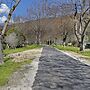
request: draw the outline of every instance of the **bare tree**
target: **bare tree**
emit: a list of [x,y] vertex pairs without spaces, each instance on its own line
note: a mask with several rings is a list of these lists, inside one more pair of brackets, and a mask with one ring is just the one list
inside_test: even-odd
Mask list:
[[[32,7],[31,9],[31,6],[29,10],[28,8],[29,17],[33,19],[31,20],[35,20],[33,24],[32,22],[32,27],[35,33],[36,37],[36,42],[35,40],[36,44],[41,44],[41,33],[42,35],[41,31],[42,33],[41,26],[41,20],[45,14],[44,7],[41,6],[43,5],[40,1],[40,0],[37,2],[39,3],[34,3],[38,5],[33,5],[38,7]],[[43,1],[42,0],[42,2],[43,2]],[[30,12],[31,12],[31,13],[30,14]]]
[[90,8],[89,4],[88,6],[86,2],[89,0],[80,0],[79,6],[78,3],[75,3],[75,8],[74,21],[74,28],[75,34],[77,38],[78,44],[79,42],[80,51],[83,51],[84,47],[83,48],[84,44],[84,41],[85,33],[90,22],[90,17],[89,12]]
[[0,35],[0,63],[1,65],[4,61],[3,60],[3,56],[2,49],[3,51],[2,44],[2,40],[6,32],[6,29],[8,25],[14,11],[20,2],[22,0],[13,0],[15,4],[13,5],[9,12],[8,17],[5,23],[2,31]]

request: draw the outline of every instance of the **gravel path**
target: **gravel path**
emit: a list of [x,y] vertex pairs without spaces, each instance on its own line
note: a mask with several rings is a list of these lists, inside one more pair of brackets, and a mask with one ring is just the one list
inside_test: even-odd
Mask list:
[[90,90],[90,66],[89,66],[85,64],[84,64],[78,60],[76,60],[66,55],[65,54],[54,49],[49,47],[44,47],[42,54],[42,55],[39,61],[40,61],[37,74],[36,75],[34,83],[32,89],[35,90]]
[[2,88],[2,89],[0,87],[0,90],[86,90],[90,90],[90,66],[84,64],[78,60],[76,60],[59,51],[54,49],[47,46],[45,46],[42,51],[41,56],[40,58],[36,58],[31,65],[27,65],[25,66],[20,70],[15,73],[14,74],[11,79],[8,83],[8,86]]

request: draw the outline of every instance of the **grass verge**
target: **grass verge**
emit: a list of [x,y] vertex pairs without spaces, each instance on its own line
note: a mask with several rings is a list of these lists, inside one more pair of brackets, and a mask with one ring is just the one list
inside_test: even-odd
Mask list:
[[31,60],[27,60],[23,62],[17,62],[19,63],[15,62],[12,62],[10,58],[5,58],[6,62],[2,65],[0,65],[0,86],[1,86],[5,85],[8,81],[13,72],[17,71],[20,67],[21,68],[22,65],[29,64],[33,61]]
[[90,58],[90,51],[82,51],[80,52],[78,47],[69,46],[57,45],[52,46],[54,47],[61,50],[66,51],[71,51],[82,55],[87,56]]
[[[4,61],[5,63],[2,65],[0,65],[0,86],[1,86],[5,85],[8,81],[13,72],[17,71],[20,67],[21,68],[22,65],[29,64],[33,61],[32,60],[28,60],[21,62],[11,62],[13,61],[9,58],[5,58]],[[32,45],[28,45],[24,47],[20,48],[12,49],[6,49],[3,51],[5,55],[12,54],[10,53],[15,53],[24,51],[36,48],[41,48],[41,46],[39,45],[34,45],[36,44]]]
[[7,49],[3,50],[3,52],[6,56],[8,54],[15,53],[25,51],[30,49],[39,48],[42,46],[38,45],[34,45],[36,44],[32,45],[28,45],[24,47],[20,48],[12,49]]

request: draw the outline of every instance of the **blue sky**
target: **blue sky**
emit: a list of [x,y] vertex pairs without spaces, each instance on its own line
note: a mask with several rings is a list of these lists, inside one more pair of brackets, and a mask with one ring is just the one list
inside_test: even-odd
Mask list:
[[27,14],[27,8],[28,8],[33,5],[33,3],[37,0],[21,0],[20,4],[18,6],[15,11],[15,15],[18,16],[18,15],[23,16]]
[[[33,7],[37,8],[38,2],[42,3],[40,2],[43,0],[21,0],[20,4],[18,6],[14,12],[13,16],[27,16],[27,9],[31,7]],[[0,5],[0,22],[2,22],[6,21],[8,13],[9,9],[10,11],[11,4],[11,0],[3,0],[3,3]],[[68,0],[48,0],[48,3],[53,3],[54,1],[54,3],[59,1],[65,3],[66,1],[70,1]],[[2,13],[2,14],[1,15],[1,13]],[[1,0],[1,1],[2,1],[2,0]]]
[[[18,7],[16,8],[15,12],[14,12],[16,16],[19,16],[20,15],[20,16],[23,16],[27,14],[27,8],[28,8],[36,4],[34,4],[35,3],[37,4],[39,1],[42,1],[42,0],[21,0],[20,4],[18,5]],[[60,2],[67,2],[71,0],[48,0],[48,2],[53,2],[53,1],[56,2],[56,1],[60,1]],[[11,2],[11,0],[3,0],[8,5],[7,2]],[[1,0],[2,1],[2,0]]]
[[[33,3],[36,3],[40,0],[21,0],[21,1],[18,7],[16,8],[15,15],[18,16],[18,15],[23,16],[27,14],[27,8],[32,7],[30,6],[36,5]],[[67,2],[71,0],[69,0],[47,0],[50,2],[54,2],[52,1],[56,2],[54,1]],[[41,0],[41,1],[42,1],[43,0]]]
[[[33,4],[39,0],[21,0],[20,4],[18,6],[15,11],[14,10],[13,16],[26,16],[27,14],[27,8],[29,8],[33,5],[35,5]],[[3,1],[0,5],[0,23],[4,23],[7,19],[7,16],[9,12],[11,7],[12,7],[12,4],[10,3],[14,3],[10,1],[12,0],[3,0]],[[13,18],[12,19],[13,21]]]

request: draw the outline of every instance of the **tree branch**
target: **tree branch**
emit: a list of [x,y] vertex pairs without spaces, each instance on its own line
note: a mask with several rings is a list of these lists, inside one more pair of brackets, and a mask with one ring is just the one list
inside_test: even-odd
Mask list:
[[90,22],[90,18],[87,23],[85,25],[84,29],[82,33],[83,36]]
[[89,6],[82,14],[82,18],[90,8]]
[[77,13],[77,5],[75,3],[75,10],[74,19],[76,17]]
[[6,31],[6,29],[12,16],[12,14],[20,2],[22,0],[17,0],[15,4],[10,10],[10,11],[8,15],[8,17],[6,21],[3,29],[1,33],[1,34],[3,37]]

